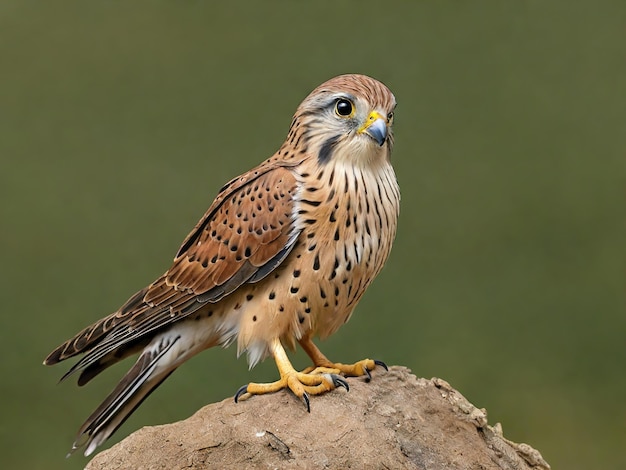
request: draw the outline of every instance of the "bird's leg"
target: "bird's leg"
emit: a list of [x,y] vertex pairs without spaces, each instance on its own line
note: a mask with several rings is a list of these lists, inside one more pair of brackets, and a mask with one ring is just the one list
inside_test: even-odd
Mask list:
[[333,389],[339,386],[349,389],[347,382],[341,377],[331,372],[311,374],[296,371],[289,360],[280,340],[277,338],[270,343],[270,351],[273,356],[280,374],[280,380],[270,383],[250,383],[240,388],[235,397],[235,403],[243,394],[247,393],[252,395],[270,393],[278,391],[282,389],[288,388],[299,398],[304,402],[310,413],[309,395],[317,395]]
[[315,365],[302,371],[304,373],[315,375],[320,374],[332,373],[336,374],[340,373],[346,376],[351,376],[356,377],[361,376],[365,376],[368,381],[372,378],[370,372],[377,366],[382,366],[385,370],[389,370],[384,362],[376,360],[365,359],[352,364],[333,363],[318,349],[309,336],[305,336],[299,340],[299,344],[312,360]]

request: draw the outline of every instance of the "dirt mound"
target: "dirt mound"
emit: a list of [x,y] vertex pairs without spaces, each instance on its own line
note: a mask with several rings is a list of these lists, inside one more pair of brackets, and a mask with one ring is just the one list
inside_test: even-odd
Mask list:
[[311,414],[307,413],[303,404],[289,392],[253,397],[235,404],[231,398],[205,407],[186,420],[167,425],[144,427],[110,449],[100,453],[85,467],[90,470],[135,469],[321,468],[458,469],[550,469],[539,452],[525,444],[516,444],[504,438],[499,425],[488,426],[485,411],[476,408],[446,382],[440,379],[418,379],[405,367],[393,367],[387,372],[377,367],[371,382],[367,383],[362,379],[349,378],[350,392],[340,389],[311,399]]

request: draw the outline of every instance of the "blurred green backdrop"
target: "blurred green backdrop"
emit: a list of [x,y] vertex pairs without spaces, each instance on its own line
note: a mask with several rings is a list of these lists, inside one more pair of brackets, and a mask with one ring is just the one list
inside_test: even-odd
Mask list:
[[[500,421],[508,438],[533,444],[556,469],[626,469],[626,364],[623,253],[624,244],[625,12],[624,2],[491,1],[339,2],[254,2],[0,2],[0,244],[2,267],[0,462],[3,468],[66,469],[83,467],[87,460],[80,455],[63,459],[78,427],[130,365],[129,360],[80,390],[72,383],[55,384],[66,367],[44,368],[40,363],[51,349],[86,325],[108,313],[167,268],[179,244],[226,181],[272,154],[282,142],[296,106],[311,89],[337,73],[362,72],[383,80],[397,96],[395,165],[404,198],[399,235],[389,264],[365,296],[351,322],[321,347],[330,357],[348,361],[368,356],[408,366],[419,376],[445,378],[479,407],[487,407],[491,424]],[[114,442],[142,426],[183,419],[205,404],[230,396],[243,383],[277,376],[271,360],[249,372],[232,349],[207,351],[180,369],[123,425]],[[307,363],[298,353],[296,364]]]

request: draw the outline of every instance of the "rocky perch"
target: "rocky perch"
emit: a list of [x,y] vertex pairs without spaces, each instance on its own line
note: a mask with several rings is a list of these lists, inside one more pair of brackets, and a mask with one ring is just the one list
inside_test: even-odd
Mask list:
[[395,366],[387,372],[377,369],[371,382],[367,383],[362,379],[349,378],[350,392],[340,389],[311,399],[311,414],[307,413],[303,404],[294,396],[287,392],[252,397],[235,404],[231,398],[205,407],[186,420],[171,424],[142,428],[118,444],[94,457],[86,468],[90,470],[135,469],[282,468],[383,469],[516,469],[551,469],[539,452],[526,444],[516,444],[503,437],[501,425],[488,426],[486,410],[475,407],[443,380],[416,378],[408,368]]

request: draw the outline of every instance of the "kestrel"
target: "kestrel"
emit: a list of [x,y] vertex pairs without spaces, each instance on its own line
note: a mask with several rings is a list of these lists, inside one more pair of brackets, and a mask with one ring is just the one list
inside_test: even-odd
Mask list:
[[[349,388],[342,376],[370,376],[370,371],[383,362],[365,359],[350,365],[330,362],[313,343],[312,337],[327,338],[349,319],[358,301],[388,259],[396,232],[400,195],[390,156],[393,144],[392,123],[396,100],[388,88],[380,82],[364,75],[341,75],[321,84],[296,109],[285,143],[270,159],[226,184],[179,249],[170,268],[153,283],[136,293],[117,311],[87,327],[50,353],[43,364],[51,365],[80,354],[85,354],[63,377],[79,372],[78,385],[83,385],[111,365],[139,352],[139,359],[79,429],[72,451],[86,445],[85,455],[89,455],[112,434],[157,386],[185,361],[207,348],[237,343],[237,354],[247,353],[250,368],[268,356],[274,357],[281,379],[270,384],[251,383],[241,388],[234,399],[244,394],[262,394],[288,388],[309,407],[309,397],[339,387]],[[314,364],[300,373],[295,370],[288,358],[284,347],[294,349],[298,342]]]

